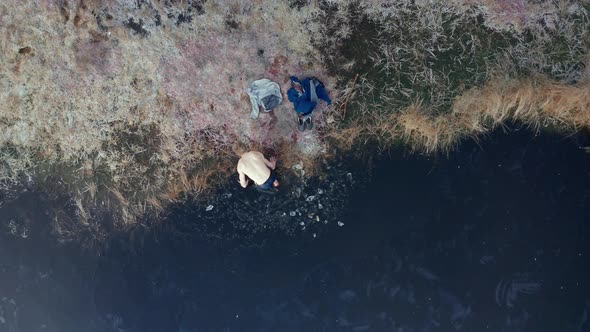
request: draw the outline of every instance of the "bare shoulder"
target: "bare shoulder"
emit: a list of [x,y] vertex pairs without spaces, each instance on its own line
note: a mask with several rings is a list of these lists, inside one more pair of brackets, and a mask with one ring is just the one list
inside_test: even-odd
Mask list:
[[257,151],[250,151],[248,152],[243,154],[241,160],[256,160],[262,158],[264,158],[263,154]]

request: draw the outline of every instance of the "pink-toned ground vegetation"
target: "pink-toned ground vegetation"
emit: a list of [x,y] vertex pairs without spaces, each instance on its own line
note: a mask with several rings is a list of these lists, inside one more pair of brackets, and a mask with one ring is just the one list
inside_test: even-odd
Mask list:
[[[250,104],[245,91],[253,80],[265,77],[279,82],[286,93],[289,75],[320,77],[331,88],[336,80],[326,75],[319,53],[312,45],[309,35],[301,33],[301,29],[310,26],[316,7],[307,7],[294,12],[285,1],[185,1],[166,3],[155,1],[133,1],[45,0],[25,2],[11,0],[0,3],[0,60],[0,94],[1,154],[0,182],[5,190],[27,179],[70,194],[82,227],[100,228],[96,211],[108,209],[116,216],[116,227],[127,227],[149,212],[158,213],[170,202],[180,199],[187,193],[197,194],[210,189],[215,182],[227,179],[237,161],[230,148],[235,144],[271,151],[288,161],[313,160],[324,149],[321,138],[315,133],[302,134],[297,131],[295,114],[287,101],[269,114],[262,114],[256,122],[249,118]],[[56,217],[54,227],[61,235],[68,236],[71,224]],[[316,128],[323,131],[326,126],[327,111],[317,115]]]
[[[578,59],[588,55],[588,9],[573,1],[479,0],[428,1],[334,0],[297,2],[278,0],[141,1],[121,0],[5,0],[0,3],[0,186],[5,190],[30,182],[69,195],[78,215],[76,223],[56,213],[53,227],[61,237],[72,237],[84,227],[99,239],[108,232],[98,216],[106,209],[115,216],[114,230],[134,226],[146,215],[156,215],[170,203],[194,194],[198,196],[232,177],[237,159],[231,149],[235,144],[276,154],[285,169],[302,162],[309,168],[332,153],[334,145],[347,150],[355,144],[378,143],[385,147],[403,140],[422,152],[448,151],[464,137],[474,137],[510,120],[520,120],[537,129],[548,125],[574,130],[589,126],[588,73],[581,70]],[[424,63],[436,51],[435,42],[443,41],[449,17],[464,17],[464,22],[479,16],[484,17],[484,25],[492,31],[522,39],[526,32],[534,37],[532,41],[507,45],[502,56],[519,61],[486,60],[461,84],[445,84],[449,76]],[[286,94],[290,75],[318,77],[324,82],[334,102],[334,107],[319,106],[313,132],[298,132],[293,108],[287,101],[272,112],[251,121],[247,87],[254,79],[269,78],[279,83]],[[348,42],[369,37],[355,29],[361,17],[376,31],[366,48],[357,48],[352,57],[343,48]],[[548,51],[556,36],[562,36],[569,48],[564,61],[555,62]],[[414,78],[421,91],[399,85],[401,73]],[[466,52],[466,61],[478,54]]]

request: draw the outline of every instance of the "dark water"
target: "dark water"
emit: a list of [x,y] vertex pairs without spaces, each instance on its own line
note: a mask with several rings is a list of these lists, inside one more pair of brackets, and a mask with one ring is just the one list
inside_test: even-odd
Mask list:
[[[344,206],[341,228],[331,222],[315,239],[307,230],[289,237],[279,236],[264,241],[263,236],[212,242],[210,238],[204,240],[188,225],[198,225],[198,214],[189,208],[178,209],[164,227],[128,241],[126,237],[114,241],[100,257],[90,257],[73,246],[56,247],[42,228],[23,237],[3,234],[0,244],[0,331],[405,331],[590,331],[590,156],[579,147],[589,144],[582,135],[570,137],[547,135],[536,137],[522,129],[506,134],[499,131],[479,143],[467,142],[452,156],[432,159],[396,152],[376,162],[370,185],[354,194]],[[0,209],[3,225],[17,218],[46,222],[36,195],[30,194]]]

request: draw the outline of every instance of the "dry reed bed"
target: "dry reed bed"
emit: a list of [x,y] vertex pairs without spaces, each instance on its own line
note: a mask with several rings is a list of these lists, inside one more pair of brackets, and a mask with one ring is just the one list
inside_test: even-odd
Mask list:
[[439,151],[450,151],[462,138],[469,137],[474,138],[508,122],[518,121],[537,131],[545,127],[555,128],[565,131],[574,131],[582,129],[590,129],[590,82],[573,85],[563,85],[544,80],[539,81],[525,80],[509,80],[501,79],[490,82],[482,88],[474,88],[456,99],[450,113],[438,116],[429,116],[417,105],[405,110],[394,121],[400,125],[395,130],[417,148],[428,153]]
[[[368,144],[373,142],[385,148],[402,141],[416,151],[429,154],[441,152],[448,153],[458,145],[463,138],[475,139],[496,128],[514,122],[519,122],[536,131],[549,127],[566,133],[590,129],[590,80],[574,85],[565,85],[546,79],[503,79],[493,80],[480,88],[474,88],[455,98],[450,111],[443,114],[434,115],[431,109],[419,102],[413,104],[397,112],[375,115],[356,126],[345,128],[328,134],[340,147],[349,148],[357,144]],[[384,107],[380,103],[371,107]]]

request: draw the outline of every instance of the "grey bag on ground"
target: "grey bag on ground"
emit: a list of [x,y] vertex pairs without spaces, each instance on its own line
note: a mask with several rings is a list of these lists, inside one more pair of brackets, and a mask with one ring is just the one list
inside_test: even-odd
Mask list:
[[250,115],[251,119],[256,119],[259,114],[259,108],[261,105],[265,112],[269,112],[282,103],[283,99],[279,84],[268,79],[260,79],[251,83],[251,84],[247,90],[248,95],[249,95],[252,107],[252,111]]

